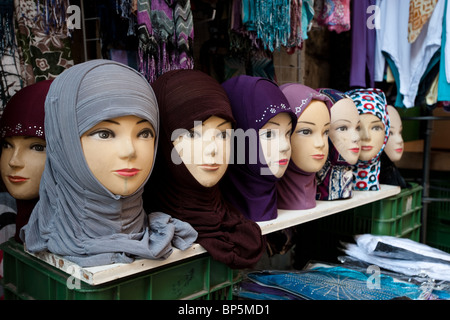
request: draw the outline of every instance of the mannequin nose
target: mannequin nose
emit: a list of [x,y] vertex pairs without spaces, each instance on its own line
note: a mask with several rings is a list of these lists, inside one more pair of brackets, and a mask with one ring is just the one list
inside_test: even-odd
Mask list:
[[290,137],[283,137],[285,138],[280,139],[280,152],[282,153],[286,153],[286,152],[290,151],[291,148]]
[[22,159],[20,150],[16,148],[11,156],[11,157],[8,163],[10,167],[15,168],[20,168],[24,167],[24,164],[23,159]]
[[216,142],[214,138],[213,137],[210,141],[206,141],[206,143],[204,143],[204,152],[205,156],[213,157],[217,154],[218,150],[218,147]]
[[126,159],[131,159],[135,157],[136,157],[136,149],[133,142],[131,138],[124,138],[121,143],[119,151],[120,150],[121,150],[120,155],[121,158]]
[[[324,136],[320,135],[316,135],[316,137],[314,139],[314,146],[317,148],[322,148],[324,147],[326,142],[325,143],[325,139]],[[327,136],[326,139],[328,139]]]
[[360,135],[360,139],[363,140],[370,140],[370,134],[368,128],[362,127],[361,126]]
[[360,133],[356,130],[353,130],[351,137],[351,141],[354,143],[358,143],[361,139]]

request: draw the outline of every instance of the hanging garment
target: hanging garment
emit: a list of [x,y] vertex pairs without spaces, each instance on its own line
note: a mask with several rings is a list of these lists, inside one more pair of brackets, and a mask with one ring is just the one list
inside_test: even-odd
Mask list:
[[424,26],[431,16],[437,4],[438,0],[410,0],[409,10],[408,33],[408,42],[412,43],[416,40],[422,30]]
[[146,0],[138,2],[137,18],[138,26],[139,48],[139,69],[146,77],[151,84],[159,76],[170,70],[183,69],[192,69],[194,64],[193,53],[193,45],[194,33],[193,18],[191,10],[190,1],[172,0],[174,1],[156,0]]
[[255,222],[245,219],[243,213],[224,199],[218,184],[210,187],[206,187],[199,183],[189,171],[175,150],[173,144],[174,139],[173,134],[179,129],[192,130],[195,121],[204,121],[213,116],[235,123],[227,96],[220,84],[210,76],[198,70],[176,70],[167,73],[158,78],[152,85],[154,89],[161,115],[161,140],[155,166],[155,173],[147,184],[144,197],[145,205],[156,210],[165,212],[191,224],[198,233],[197,242],[205,248],[214,259],[234,268],[245,268],[253,265],[260,259],[263,249],[263,242],[260,228]]
[[[317,185],[316,200],[332,200],[352,198],[353,180],[352,166],[344,160],[330,139],[329,140],[329,150],[327,159],[323,167],[316,175]],[[327,96],[328,96],[332,103],[331,110],[335,104],[342,99],[350,99],[345,94],[337,90],[331,89],[319,89],[318,92]]]
[[224,177],[221,186],[225,197],[248,218],[254,221],[265,221],[275,219],[277,215],[277,199],[276,182],[280,180],[274,175],[268,173],[269,167],[261,159],[263,155],[258,132],[270,119],[280,113],[287,113],[291,116],[294,130],[297,119],[295,115],[290,109],[288,101],[278,86],[270,80],[264,78],[243,75],[226,80],[222,85],[228,96],[237,125],[236,129],[241,130],[246,134],[254,134],[257,141],[240,141],[236,145],[240,148],[244,142],[244,151],[237,152],[240,159],[233,161]]
[[22,78],[24,82],[24,86],[47,79],[53,79],[66,69],[71,67],[74,63],[71,51],[71,42],[65,19],[67,9],[69,5],[67,0],[61,0],[57,6],[51,0],[39,1],[38,6],[35,0],[15,0],[14,3],[17,29],[16,34],[22,65],[21,66]]
[[380,171],[380,157],[388,140],[390,127],[390,120],[387,111],[387,105],[384,92],[379,89],[374,88],[372,89],[357,89],[346,92],[355,103],[358,110],[359,114],[370,114],[374,115],[380,119],[384,126],[385,132],[385,136],[383,144],[379,152],[371,159],[367,161],[359,160],[354,167],[353,171],[354,189],[361,191],[371,190],[375,191],[380,189],[379,179]]
[[[302,210],[316,207],[316,193],[317,191],[316,172],[306,172],[298,167],[291,159],[284,175],[277,184],[278,204],[278,209],[295,210]],[[280,87],[296,116],[295,123],[296,127],[298,119],[301,115],[309,106],[312,100],[320,100],[327,104],[328,110],[331,106],[332,102],[326,95],[322,94],[311,88],[301,84],[295,83],[289,83]]]
[[438,83],[438,94],[437,101],[450,101],[450,23],[448,20],[450,16],[450,5],[448,0],[444,0],[446,5],[444,19],[442,37],[442,44],[440,60],[440,67]]
[[34,253],[46,250],[64,257],[82,267],[131,262],[136,258],[159,259],[168,257],[173,249],[172,245],[183,250],[189,248],[198,235],[189,224],[175,219],[164,213],[156,212],[147,215],[143,208],[142,199],[143,185],[129,196],[124,196],[113,194],[101,184],[91,171],[86,161],[80,139],[83,134],[100,122],[113,118],[131,115],[147,120],[155,130],[155,150],[157,146],[159,119],[157,102],[152,89],[145,78],[131,67],[108,60],[93,60],[73,66],[64,72],[53,81],[47,96],[45,107],[46,152],[47,158],[39,189],[39,199],[30,217],[28,224],[22,228],[20,236],[29,251]]
[[397,84],[398,91],[403,95],[403,107],[410,108],[414,106],[417,93],[420,81],[430,61],[441,45],[442,29],[445,0],[439,0],[431,17],[424,26],[420,34],[414,43],[408,43],[409,0],[387,1],[389,0],[379,0],[380,20],[380,29],[377,29],[377,41],[375,67],[375,81],[383,81],[385,66],[385,57],[391,59],[393,63],[391,70],[395,67],[398,71],[399,77],[399,81]]
[[302,37],[304,40],[308,39],[308,33],[310,30],[312,26],[312,22],[314,17],[315,12],[314,9],[314,0],[303,0],[302,3],[302,23],[301,21],[302,29]]
[[[15,94],[9,101],[0,120],[0,136],[3,142],[3,138],[18,136],[36,137],[45,140],[44,117],[44,106],[46,97],[50,86],[53,80],[45,80],[25,87]],[[32,211],[38,200],[38,197],[34,199],[16,199],[17,208],[15,240],[20,243],[22,242],[19,236],[20,230],[23,226],[27,224]]]
[[334,31],[338,33],[344,32],[350,30],[351,23],[350,20],[350,0],[324,0],[322,8],[319,4],[319,12],[316,18],[318,24],[327,27],[329,31]]
[[352,2],[352,26],[351,30],[352,34],[352,45],[350,77],[350,87],[374,87],[375,50],[376,34],[375,25],[367,25],[374,20],[369,21],[369,18],[372,18],[373,12],[371,11],[367,12],[370,7],[376,5],[376,0],[361,0]]

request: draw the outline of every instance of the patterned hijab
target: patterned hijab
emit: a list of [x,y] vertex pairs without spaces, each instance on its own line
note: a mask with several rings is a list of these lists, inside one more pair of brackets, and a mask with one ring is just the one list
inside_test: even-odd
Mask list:
[[204,187],[192,176],[173,147],[173,140],[177,137],[172,137],[176,130],[184,129],[189,130],[194,127],[194,121],[204,121],[214,115],[235,124],[229,101],[225,92],[218,82],[208,75],[199,70],[172,70],[159,77],[152,85],[160,107],[161,119],[161,133],[160,142],[155,168],[155,172],[146,188],[144,199],[147,205],[153,209],[164,212],[189,223],[199,232],[197,242],[201,245],[211,254],[212,258],[234,268],[246,268],[254,265],[261,256],[263,248],[263,242],[260,228],[256,223],[245,218],[241,212],[224,199],[218,185],[210,187]]
[[379,190],[380,186],[379,182],[380,168],[380,158],[389,137],[390,125],[390,121],[387,109],[387,104],[385,95],[382,90],[375,88],[368,89],[359,89],[351,90],[345,93],[354,101],[360,115],[363,114],[370,114],[374,115],[380,119],[384,125],[385,129],[385,135],[384,142],[380,150],[375,157],[367,161],[359,160],[354,167],[353,171],[354,189],[363,191],[368,190]]
[[238,149],[236,153],[237,158],[229,168],[222,186],[223,191],[227,199],[250,219],[254,221],[266,221],[277,218],[277,203],[276,182],[281,180],[271,173],[267,165],[261,161],[263,154],[260,144],[258,131],[272,118],[278,114],[286,112],[291,116],[294,130],[296,121],[295,115],[291,110],[288,101],[276,83],[268,79],[244,75],[231,78],[222,84],[229,97],[234,116],[237,123],[237,129],[256,137],[256,141],[239,141],[238,146],[245,142],[244,155]]
[[[171,242],[174,232],[170,233],[168,229],[152,232],[148,226],[148,218],[142,206],[142,198],[143,186],[130,196],[114,195],[98,181],[90,170],[85,159],[80,139],[83,133],[102,121],[121,116],[134,115],[149,121],[158,136],[159,124],[159,116],[157,104],[153,91],[144,77],[128,66],[108,60],[93,60],[70,67],[54,80],[50,88],[45,104],[45,122],[47,146],[47,158],[40,186],[40,198],[31,215],[29,222],[21,231],[21,237],[30,252],[48,251],[63,256],[81,266],[91,266],[121,262],[131,262],[136,257],[152,259],[167,257],[171,252]],[[161,236],[166,231],[167,236]]]
[[[2,115],[0,122],[0,134],[2,140],[7,137],[20,136],[28,136],[40,138],[45,140],[44,119],[44,106],[46,97],[52,80],[45,80],[25,87],[16,93],[8,102]],[[15,240],[20,243],[22,242],[19,236],[20,229],[27,223],[38,198],[28,200],[16,199],[17,208]]]
[[[317,186],[316,177],[316,172],[306,172],[300,168],[291,160],[285,173],[281,180],[277,185],[278,197],[278,209],[299,210],[314,208],[316,205],[316,192]],[[290,105],[296,116],[295,121],[296,126],[298,119],[310,104],[314,100],[319,100],[325,102],[329,110],[331,103],[330,99],[326,95],[322,94],[311,88],[302,84],[294,83],[290,83],[281,86],[280,88],[288,100]]]
[[[329,153],[324,167],[316,174],[317,182],[317,189],[316,200],[331,200],[351,198],[352,194],[353,184],[352,165],[346,162],[340,154],[330,139],[329,140]],[[339,101],[343,99],[351,99],[345,94],[337,90],[325,88],[318,89],[319,92],[329,97],[333,104],[331,108]]]

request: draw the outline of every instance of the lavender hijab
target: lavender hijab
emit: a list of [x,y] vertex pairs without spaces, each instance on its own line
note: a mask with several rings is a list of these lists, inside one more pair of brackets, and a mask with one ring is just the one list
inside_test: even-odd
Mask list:
[[[321,170],[316,174],[317,182],[317,187],[316,200],[331,200],[351,198],[352,196],[353,182],[352,165],[347,162],[340,154],[330,139],[329,140],[329,153],[325,164]],[[342,99],[351,99],[346,94],[337,90],[327,88],[318,89],[318,92],[329,97],[332,103],[331,108]]]
[[[277,203],[276,182],[280,180],[269,172],[269,168],[265,163],[263,154],[260,145],[258,132],[268,121],[279,113],[286,112],[291,116],[294,129],[296,117],[289,107],[289,103],[276,83],[264,78],[242,75],[230,79],[222,84],[229,98],[231,104],[233,115],[237,123],[236,136],[244,136],[239,133],[245,133],[256,138],[252,141],[235,140],[235,156],[224,177],[221,185],[225,198],[241,211],[246,217],[254,221],[266,221],[277,218]],[[245,142],[245,150],[240,149]]]
[[[317,185],[315,177],[316,172],[306,172],[298,167],[291,158],[287,170],[281,180],[277,185],[278,197],[278,208],[288,210],[302,210],[316,207],[316,193]],[[331,105],[331,101],[328,97],[305,85],[295,83],[291,83],[280,86],[280,88],[288,100],[290,105],[296,116],[295,124],[297,124],[298,119],[313,100],[319,100],[325,102],[329,110]]]
[[133,115],[149,121],[159,137],[159,114],[156,98],[151,87],[142,75],[128,66],[108,60],[93,60],[70,67],[56,78],[50,87],[45,104],[45,124],[47,148],[47,158],[39,189],[40,196],[27,225],[22,228],[21,237],[30,252],[48,251],[63,256],[83,267],[122,262],[132,262],[136,257],[152,259],[164,258],[172,253],[172,244],[181,249],[187,249],[196,238],[197,234],[189,224],[173,219],[169,216],[160,212],[147,216],[143,208],[142,194],[143,184],[135,193],[128,196],[114,195],[98,181],[90,170],[85,159],[80,139],[83,133],[102,121],[122,116]]

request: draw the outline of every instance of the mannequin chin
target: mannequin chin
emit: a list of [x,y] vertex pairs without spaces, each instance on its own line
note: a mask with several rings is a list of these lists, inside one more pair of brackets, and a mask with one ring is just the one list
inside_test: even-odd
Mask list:
[[204,187],[211,187],[217,184],[226,172],[229,160],[231,141],[231,130],[232,126],[230,122],[214,115],[209,118],[182,135],[178,136],[173,142],[175,148],[184,164],[193,177]]
[[2,152],[0,159],[0,168],[3,181],[8,191],[15,199],[22,200],[29,200],[38,198],[39,194],[39,186],[42,174],[45,166],[46,156],[46,143],[44,139],[28,136],[14,136],[3,139]]
[[114,194],[125,196],[133,194],[145,182],[151,171],[153,163],[155,148],[155,132],[153,127],[148,121],[132,115],[114,118],[99,123],[90,129],[81,136],[81,143],[86,161],[92,173],[104,187]]
[[328,154],[328,138],[330,126],[330,115],[327,106],[323,101],[313,100],[303,112],[298,119],[294,133],[291,138],[292,150],[292,160],[297,167],[306,172],[318,172],[325,164]]
[[385,127],[381,120],[376,116],[372,114],[360,114],[361,124],[360,136],[361,138],[361,152],[358,160],[368,161],[374,158],[379,152],[383,146],[385,137]]
[[283,112],[278,114],[267,122],[258,132],[260,144],[264,157],[266,163],[270,171],[275,177],[280,178],[284,175],[290,160],[291,154],[291,145],[290,140],[292,132],[292,120],[288,113]]
[[356,164],[359,158],[361,146],[360,133],[360,117],[357,109],[353,101],[348,98],[339,100],[331,109],[330,139],[337,151],[346,162],[352,165]]
[[386,154],[391,161],[395,162],[400,160],[403,154],[404,148],[404,142],[402,136],[402,121],[400,116],[397,110],[392,106],[388,104],[387,108],[391,123],[390,130],[389,138],[386,144],[385,149]]

